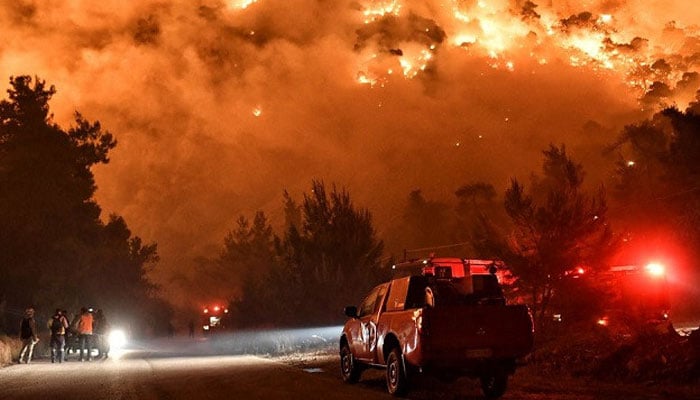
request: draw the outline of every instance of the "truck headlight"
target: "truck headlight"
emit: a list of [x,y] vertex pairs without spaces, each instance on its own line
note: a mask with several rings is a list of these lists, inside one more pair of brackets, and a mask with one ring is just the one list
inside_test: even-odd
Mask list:
[[127,341],[125,332],[120,329],[115,329],[110,332],[108,337],[109,345],[112,350],[118,350],[125,346]]

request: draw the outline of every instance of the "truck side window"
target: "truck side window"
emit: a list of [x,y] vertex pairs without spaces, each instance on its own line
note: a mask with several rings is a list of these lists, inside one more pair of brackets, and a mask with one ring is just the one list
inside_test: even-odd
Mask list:
[[388,285],[382,285],[379,291],[377,299],[374,310],[375,313],[379,311],[383,308],[384,311],[385,309],[386,300],[385,296],[388,289]]
[[408,287],[408,291],[406,300],[405,309],[420,308],[424,307],[426,304],[426,289],[428,285],[428,277],[411,277],[410,282]]
[[379,294],[382,287],[381,286],[373,289],[369,294],[363,301],[360,306],[358,312],[358,316],[361,317],[372,314],[375,308],[375,303],[377,303]]

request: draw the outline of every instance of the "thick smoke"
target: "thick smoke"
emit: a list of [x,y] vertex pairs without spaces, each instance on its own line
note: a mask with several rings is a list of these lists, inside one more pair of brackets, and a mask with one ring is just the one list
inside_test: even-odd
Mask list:
[[381,232],[402,214],[401,204],[411,190],[420,187],[428,197],[446,198],[467,181],[487,180],[502,188],[510,177],[524,175],[538,166],[542,149],[550,142],[564,143],[589,172],[589,179],[600,179],[606,171],[600,151],[622,127],[668,104],[688,105],[699,89],[700,37],[695,21],[700,21],[700,6],[688,1],[510,1],[502,0],[408,1],[246,0],[212,1],[152,0],[125,5],[123,1],[40,0],[1,0],[0,5],[0,76],[35,74],[58,88],[53,104],[56,122],[67,126],[75,109],[103,123],[120,141],[108,164],[97,169],[98,200],[105,214],[114,212],[124,216],[135,233],[159,244],[162,262],[154,277],[166,285],[177,273],[191,269],[195,257],[215,252],[237,217],[263,209],[277,225],[282,223],[281,194],[286,189],[298,198],[315,177],[347,187],[357,203],[373,211]]

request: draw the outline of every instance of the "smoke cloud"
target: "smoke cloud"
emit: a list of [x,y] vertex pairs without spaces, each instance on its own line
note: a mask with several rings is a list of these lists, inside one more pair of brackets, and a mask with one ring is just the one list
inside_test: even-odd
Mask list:
[[482,179],[503,187],[512,176],[524,177],[541,162],[541,152],[550,142],[563,144],[598,183],[608,170],[600,150],[612,141],[620,128],[666,105],[687,106],[699,90],[700,36],[700,6],[688,1],[589,1],[455,0],[451,1],[209,0],[153,0],[140,2],[64,0],[0,0],[0,76],[35,74],[58,88],[52,104],[56,122],[67,127],[76,109],[92,120],[98,120],[119,139],[108,165],[96,168],[97,199],[104,212],[124,215],[135,234],[159,244],[162,261],[153,277],[167,285],[179,272],[190,271],[195,257],[216,251],[237,217],[263,209],[275,223],[282,224],[282,192],[286,189],[297,199],[314,178],[348,187],[356,203],[374,212],[380,232],[400,216],[408,191],[420,187],[429,198],[449,198],[460,185]]

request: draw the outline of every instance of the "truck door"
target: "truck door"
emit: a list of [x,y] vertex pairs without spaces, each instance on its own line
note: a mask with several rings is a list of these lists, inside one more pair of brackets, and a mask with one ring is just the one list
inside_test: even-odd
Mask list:
[[365,299],[362,303],[358,311],[358,316],[360,323],[359,341],[360,345],[356,349],[356,355],[358,359],[371,362],[376,362],[375,356],[375,352],[377,341],[377,322],[384,300],[387,290],[388,284],[384,284],[375,288]]

